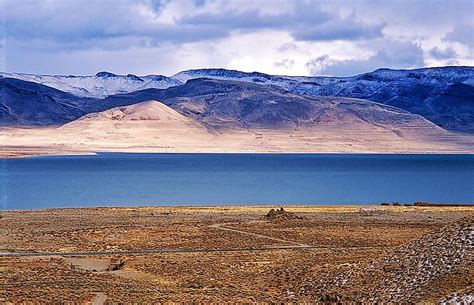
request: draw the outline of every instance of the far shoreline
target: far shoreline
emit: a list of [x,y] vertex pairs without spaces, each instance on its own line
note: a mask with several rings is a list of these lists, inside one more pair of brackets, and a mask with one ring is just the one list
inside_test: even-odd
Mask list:
[[[396,151],[385,151],[383,150],[375,151],[290,151],[279,150],[271,151],[260,150],[253,151],[239,150],[209,150],[205,151],[201,150],[194,151],[190,150],[189,151],[173,150],[115,150],[111,151],[105,150],[79,150],[75,149],[67,150],[48,149],[33,151],[17,150],[0,146],[0,159],[19,159],[35,157],[51,157],[84,156],[96,156],[100,154],[133,154],[137,155],[154,154],[193,154],[197,155],[202,154],[232,154],[279,155],[474,155],[474,151],[420,151],[416,150]],[[23,147],[31,149],[35,147]]]

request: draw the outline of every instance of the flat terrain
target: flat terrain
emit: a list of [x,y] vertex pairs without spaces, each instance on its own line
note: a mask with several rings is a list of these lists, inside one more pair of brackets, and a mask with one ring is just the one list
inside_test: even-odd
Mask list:
[[[361,119],[350,112],[336,113],[331,107],[321,114],[319,122],[298,122],[298,125],[268,126],[253,125],[228,117],[195,119],[191,116],[185,116],[158,101],[149,101],[125,107],[118,107],[101,112],[88,114],[78,119],[61,126],[28,128],[14,127],[0,127],[0,157],[18,157],[34,155],[67,154],[78,154],[100,152],[195,153],[471,153],[474,148],[474,136],[449,132],[420,117],[406,114],[397,114],[394,119],[376,123]],[[380,117],[393,116],[392,111],[383,111]],[[200,112],[200,108],[193,108],[188,111]]]
[[76,125],[57,128],[37,128],[33,129],[15,128],[0,128],[0,158],[6,158],[45,155],[64,155],[93,154],[97,152],[160,153],[404,153],[467,154],[472,153],[474,145],[474,136],[450,133],[446,135],[426,137],[416,135],[416,129],[411,135],[388,133],[384,130],[367,130],[363,128],[354,128],[349,131],[338,126],[325,126],[315,130],[299,130],[239,129],[218,133],[210,133],[201,129],[168,129],[160,129],[132,121],[126,128],[119,127],[99,129],[78,129]]
[[272,207],[265,206],[251,207],[230,206],[226,207],[159,207],[60,209],[25,211],[0,211],[0,302],[26,303],[74,302],[94,304],[126,302],[140,303],[173,301],[216,302],[274,302],[283,301],[344,302],[353,300],[405,302],[437,301],[452,297],[465,298],[471,296],[474,277],[472,265],[472,225],[474,217],[474,207],[322,206],[287,206],[284,211],[265,216]]

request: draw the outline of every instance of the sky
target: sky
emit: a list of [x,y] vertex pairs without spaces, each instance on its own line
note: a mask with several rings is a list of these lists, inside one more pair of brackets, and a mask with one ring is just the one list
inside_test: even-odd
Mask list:
[[99,71],[108,71],[118,74],[131,74],[142,75],[155,74],[172,75],[182,70],[202,68],[223,68],[283,75],[318,75],[341,76],[353,75],[381,68],[413,68],[452,65],[474,65],[474,0],[294,0],[60,0],[0,0],[0,70],[7,72],[19,72],[39,74],[92,75]]

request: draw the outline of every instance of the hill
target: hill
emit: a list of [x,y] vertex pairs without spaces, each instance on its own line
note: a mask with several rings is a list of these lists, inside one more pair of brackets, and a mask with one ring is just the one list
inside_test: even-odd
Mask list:
[[472,260],[468,258],[472,253],[472,226],[473,220],[471,216],[467,216],[433,232],[427,234],[392,251],[367,265],[360,266],[348,272],[337,272],[331,276],[331,280],[323,282],[309,282],[304,290],[320,301],[345,302],[356,299],[363,303],[377,303],[381,302],[396,303],[435,303],[447,297],[451,292],[447,286],[458,285],[462,287],[463,281],[472,279]]
[[190,70],[179,73],[172,77],[182,81],[203,77],[224,80],[236,80],[254,83],[272,87],[277,86],[298,94],[317,96],[333,96],[359,98],[366,99],[403,109],[422,116],[442,127],[449,130],[474,133],[474,67],[440,67],[409,70],[380,69],[372,72],[350,77],[306,77],[274,76],[256,72],[248,73],[233,70],[215,69]]
[[102,71],[93,76],[80,76],[70,75],[66,76],[58,75],[40,75],[21,73],[0,73],[0,76],[18,79],[25,81],[38,83],[47,86],[81,97],[102,98],[111,95],[123,93],[127,93],[148,88],[156,88],[160,89],[180,85],[181,82],[162,75],[157,75],[137,76],[132,74],[124,75],[118,75],[108,72]]
[[201,69],[184,71],[170,77],[159,75],[136,76],[131,74],[125,75],[118,75],[108,72],[100,72],[93,76],[83,76],[37,75],[17,73],[0,73],[5,77],[14,78],[42,84],[82,97],[104,98],[115,94],[125,94],[147,89],[164,89],[181,85],[190,80],[201,78],[247,82],[273,88],[277,87],[291,92],[298,95],[347,97],[364,99],[396,107],[422,116],[445,129],[459,132],[474,133],[474,67],[453,66],[449,67],[428,68],[408,70],[381,69],[371,72],[349,77],[310,77],[278,76],[255,72],[248,73],[234,70],[218,69]]
[[143,148],[150,147],[181,147],[191,149],[201,146],[201,142],[209,141],[213,136],[202,125],[192,119],[185,116],[157,101],[146,101],[134,105],[117,107],[101,112],[87,114],[79,119],[64,125],[54,130],[55,136],[63,142],[80,146],[83,142],[99,148],[112,146],[118,149],[138,146]]
[[308,128],[318,126],[344,126],[348,129],[361,125],[370,125],[391,130],[395,130],[407,128],[424,128],[433,132],[443,133],[443,130],[420,116],[389,106],[364,100],[338,97],[316,97],[296,95],[286,90],[276,87],[266,87],[256,84],[234,81],[203,79],[188,80],[184,85],[163,90],[155,90],[151,89],[124,95],[112,96],[104,99],[103,104],[126,103],[152,99],[159,100],[186,116],[192,117],[212,129],[239,128],[266,128],[270,129],[299,128]]
[[[27,89],[35,88],[50,93],[46,99],[40,98],[29,90],[25,109],[41,107],[44,100],[51,100],[53,113],[44,112],[43,117],[55,118],[56,122],[68,122],[62,126],[33,117],[19,115],[14,122],[2,131],[0,141],[9,145],[22,148],[36,146],[75,151],[107,151],[192,152],[392,152],[462,152],[471,151],[473,146],[472,139],[450,133],[420,116],[397,108],[365,100],[339,97],[314,97],[295,94],[278,87],[268,87],[247,82],[204,79],[193,79],[183,85],[165,89],[148,89],[125,94],[110,96],[104,99],[76,98],[64,92],[64,98],[71,98],[67,105],[73,105],[78,112],[73,115],[85,114],[80,118],[74,120],[68,111],[54,108],[62,96],[57,90],[40,85],[24,82]],[[14,128],[29,122],[33,124],[42,123],[44,127],[32,129]]]
[[87,113],[84,109],[89,101],[87,98],[80,98],[71,94],[46,86],[32,82],[28,82],[11,78],[0,78],[0,126],[27,126],[58,125],[63,124],[78,118]]

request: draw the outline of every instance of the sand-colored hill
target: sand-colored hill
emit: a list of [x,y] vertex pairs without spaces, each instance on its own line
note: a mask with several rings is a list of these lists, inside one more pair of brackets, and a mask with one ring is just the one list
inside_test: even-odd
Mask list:
[[81,145],[107,148],[112,147],[122,148],[137,147],[156,147],[160,148],[177,147],[190,148],[194,147],[198,148],[212,137],[206,128],[191,118],[186,117],[167,106],[157,101],[149,101],[129,106],[118,107],[97,113],[92,113],[72,122],[55,129],[54,133],[66,141],[69,136],[74,135],[74,142],[65,142],[71,145]]
[[149,101],[129,106],[113,108],[102,112],[88,114],[72,122],[56,128],[4,129],[0,137],[0,142],[23,147],[27,152],[29,148],[38,147],[39,152],[44,149],[53,153],[71,150],[75,153],[112,150],[117,151],[135,151],[153,149],[158,151],[179,148],[185,150],[200,149],[200,145],[210,140],[212,136],[207,129],[197,122],[180,114],[174,110],[157,101]]
[[436,153],[455,152],[471,152],[474,146],[472,137],[452,134],[419,117],[411,118],[406,122],[372,122],[366,119],[362,120],[349,112],[337,112],[326,109],[321,112],[322,121],[295,127],[267,128],[235,126],[235,121],[230,124],[222,116],[209,123],[209,115],[203,118],[184,115],[158,101],[148,101],[129,106],[117,107],[101,112],[88,114],[60,127],[26,128],[2,128],[0,135],[1,150],[2,156],[15,156],[44,154],[87,153],[99,151],[140,152],[266,152],[311,153],[337,152],[348,153],[393,153],[432,152]]

